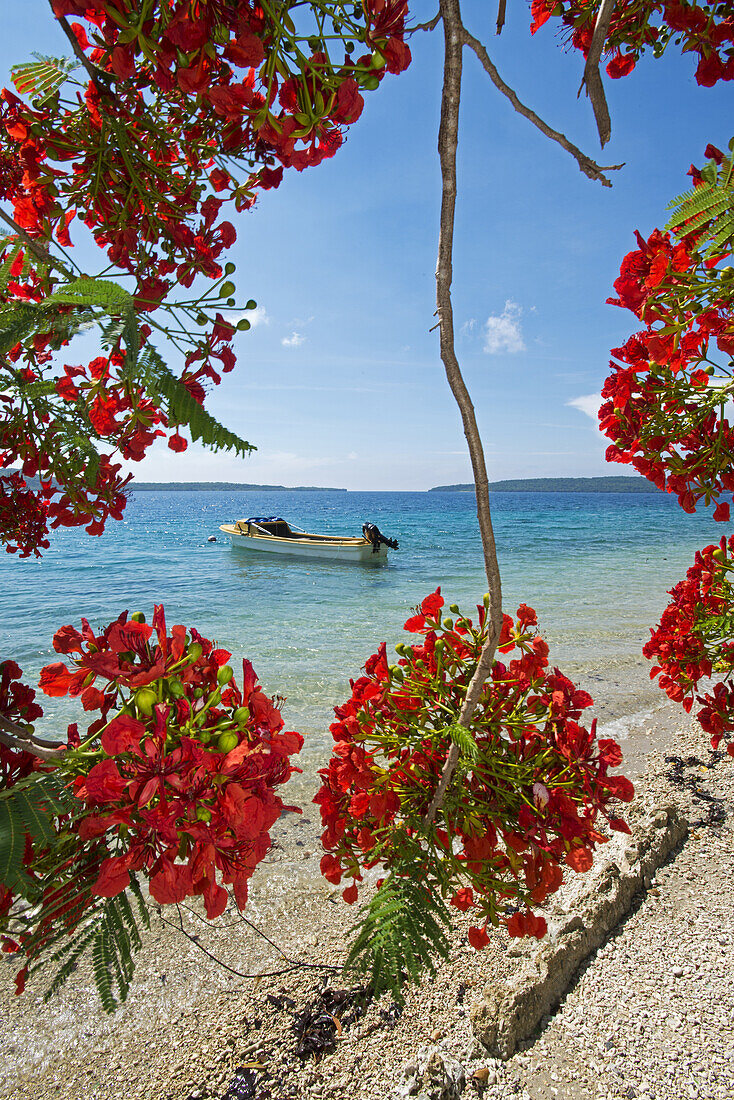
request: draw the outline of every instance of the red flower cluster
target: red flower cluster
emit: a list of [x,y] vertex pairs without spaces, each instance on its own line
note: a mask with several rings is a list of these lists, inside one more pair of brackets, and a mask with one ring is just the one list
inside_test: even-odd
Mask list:
[[[167,631],[162,607],[156,607],[152,626],[124,613],[97,635],[85,619],[80,630],[66,625],[54,635],[54,649],[72,659],[44,667],[39,685],[46,694],[79,696],[86,712],[100,712],[81,739],[76,723],[69,727],[67,751],[60,753],[57,770],[67,778],[79,808],[57,824],[58,844],[44,853],[27,844],[25,864],[28,875],[42,890],[35,926],[9,947],[35,959],[60,926],[72,932],[96,897],[114,897],[129,886],[131,872],[148,878],[151,896],[163,905],[201,894],[209,918],[219,917],[227,905],[230,885],[239,908],[246,904],[249,879],[271,845],[269,829],[286,809],[276,791],[296,769],[289,759],[303,747],[301,734],[285,731],[278,707],[262,691],[249,661],[244,661],[241,686],[237,686],[227,653],[191,629],[178,625]],[[7,661],[0,677],[0,714],[28,719],[42,713],[32,700],[33,691],[13,683],[20,671]],[[39,763],[32,756],[6,763],[7,752],[0,746],[5,786]],[[0,895],[0,917],[7,917],[13,898],[9,890]]]
[[[104,836],[108,851],[92,893],[112,897],[129,885],[129,870],[143,871],[150,880],[151,895],[161,903],[179,901],[188,895],[203,894],[209,917],[218,916],[226,906],[228,893],[216,880],[232,885],[238,905],[245,906],[248,880],[270,846],[269,830],[285,807],[275,791],[294,771],[289,759],[304,743],[300,734],[282,732],[284,722],[278,710],[257,684],[250,662],[244,661],[242,688],[238,687],[226,662],[230,655],[191,630],[176,625],[168,636],[162,608],[157,607],[152,627],[121,616],[98,637],[84,620],[81,633],[69,626],[56,633],[53,646],[62,654],[76,654],[72,670],[60,662],[42,669],[40,687],[47,695],[80,695],[84,709],[102,712],[87,732],[100,736],[97,762],[74,781],[74,791],[89,812],[78,829],[81,841]],[[108,721],[112,708],[119,711]]]
[[[695,702],[701,705],[696,716],[704,730],[710,734],[713,748],[717,749],[722,738],[734,734],[734,691],[730,677],[734,669],[734,641],[732,637],[732,608],[734,604],[734,590],[730,578],[734,565],[734,535],[728,539],[722,537],[718,546],[710,545],[696,554],[694,565],[689,568],[685,578],[671,590],[672,600],[643,650],[645,657],[656,662],[650,673],[651,678],[658,677],[658,684],[670,698],[680,703],[689,714]],[[699,682],[715,673],[724,676],[709,693],[697,693]],[[727,751],[734,757],[734,739],[727,745]]]
[[[649,46],[656,57],[661,56],[671,39],[681,46],[682,52],[692,52],[698,55],[696,78],[698,85],[711,86],[720,80],[734,80],[734,22],[730,4],[714,0],[703,2],[683,0],[626,0],[615,5],[605,43],[605,53],[608,58],[607,72],[610,77],[618,78],[628,74]],[[532,16],[531,30],[533,34],[553,16],[560,17],[568,31],[571,44],[587,57],[590,47],[599,6],[598,0],[532,0],[531,8]]]
[[[368,0],[348,13],[342,3],[318,4],[318,20],[331,15],[334,34],[323,37],[295,27],[287,11],[248,0],[155,0],[142,10],[131,0],[54,0],[52,7],[58,18],[79,17],[70,27],[88,64],[83,93],[64,99],[63,87],[37,99],[32,66],[15,77],[18,92],[31,94],[31,104],[6,88],[0,94],[0,197],[11,203],[14,221],[35,240],[70,246],[73,219],[82,221],[113,265],[135,278],[132,294],[136,316],[184,307],[168,300],[174,287],[191,287],[197,276],[219,281],[235,269],[220,262],[237,237],[232,222],[219,220],[224,200],[233,200],[237,211],[251,207],[259,190],[277,187],[287,166],[301,170],[333,155],[363,108],[362,91],[377,88],[386,71],[400,73],[411,61],[405,41],[405,0]],[[49,330],[17,326],[20,336],[5,365],[11,376],[0,432],[0,463],[21,462],[25,476],[40,475],[43,490],[31,498],[27,484],[17,487],[11,502],[29,508],[26,520],[0,522],[0,537],[11,547],[38,552],[46,543],[39,519],[46,511],[53,525],[83,525],[98,535],[109,517],[119,518],[126,503],[120,466],[74,445],[80,434],[113,446],[126,458],[140,461],[151,442],[169,426],[171,450],[184,451],[187,441],[160,410],[160,394],[135,383],[130,339],[143,347],[157,322],[126,326],[108,354],[83,367],[65,366],[61,379],[53,369],[52,353],[66,346],[77,331],[72,303],[48,314]],[[174,312],[176,340],[185,356],[184,383],[201,403],[206,381],[215,383],[236,364],[231,342],[236,330],[199,295],[182,316]],[[58,267],[46,265],[14,239],[0,253],[0,270],[10,263],[9,282],[1,284],[0,305],[48,301],[60,285]],[[67,408],[22,391],[30,382],[46,381],[50,374]],[[234,284],[224,281],[219,294],[233,308]],[[199,337],[181,337],[195,323],[212,326]],[[353,60],[351,37],[372,51]],[[345,48],[343,59],[331,60],[332,39]]]
[[[384,644],[365,664],[365,675],[352,683],[351,699],[335,710],[337,721],[330,727],[336,745],[316,798],[324,824],[322,872],[329,881],[339,883],[345,874],[351,881],[343,893],[348,902],[356,901],[362,870],[379,864],[398,873],[409,848],[428,887],[453,892],[452,904],[461,910],[476,909],[485,927],[473,927],[469,940],[478,948],[487,943],[486,922],[499,920],[498,903],[512,935],[544,935],[546,922],[530,913],[561,885],[564,865],[581,872],[590,868],[594,846],[608,838],[596,826],[600,814],[613,829],[629,830],[624,822],[608,814],[611,802],[633,798],[631,782],[608,771],[621,763],[621,752],[614,741],[595,738],[595,722],[589,730],[580,724],[581,714],[593,701],[548,663],[548,647],[537,631],[536,612],[522,604],[515,623],[506,614],[499,647],[502,654],[517,653],[506,663],[496,661],[467,733],[455,724],[486,635],[485,606],[478,606],[478,626],[465,617],[440,620],[444,602],[438,588],[405,624],[406,631],[423,635],[421,645],[398,645],[399,664],[389,665]],[[462,747],[459,765],[433,827],[422,825],[452,743]],[[508,917],[507,910],[519,905],[527,909]]]
[[[714,353],[723,353],[727,360],[734,354],[734,282],[718,274],[708,260],[704,264],[688,238],[677,244],[656,229],[646,241],[637,233],[639,248],[625,257],[615,287],[619,297],[608,302],[629,309],[649,326],[630,337],[622,347],[613,349],[612,373],[604,384],[599,415],[601,430],[614,442],[606,451],[607,460],[630,464],[660,488],[676,494],[683,509],[693,513],[699,500],[716,500],[722,492],[734,491],[734,429],[725,415],[729,375],[716,384]],[[729,520],[729,505],[721,502],[713,514],[716,520]]]

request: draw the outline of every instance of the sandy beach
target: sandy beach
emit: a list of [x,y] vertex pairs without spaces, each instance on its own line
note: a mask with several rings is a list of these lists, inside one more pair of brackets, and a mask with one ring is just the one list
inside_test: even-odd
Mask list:
[[[636,900],[629,915],[579,970],[561,1003],[506,1062],[491,1057],[474,1035],[471,1017],[486,987],[529,960],[537,946],[495,935],[490,947],[478,955],[466,942],[466,920],[458,913],[452,955],[420,988],[410,989],[402,1012],[386,999],[366,1005],[338,969],[353,916],[337,890],[315,875],[320,855],[316,812],[282,819],[266,874],[254,885],[246,917],[280,947],[282,954],[233,914],[209,930],[194,911],[154,911],[129,999],[112,1017],[101,1012],[88,966],[82,965],[62,993],[45,1006],[36,988],[14,998],[12,960],[2,963],[0,1097],[4,1100],[111,1100],[123,1094],[131,1100],[199,1100],[203,1098],[294,1100],[327,1097],[373,1100],[413,1095],[444,1100],[460,1095],[539,1100],[625,1100],[730,1099],[734,1092],[734,915],[732,907],[734,760],[712,753],[704,735],[667,701],[630,734],[627,768],[636,777],[642,803],[676,804],[689,823],[689,835]],[[231,971],[211,959],[201,948],[215,954]]]

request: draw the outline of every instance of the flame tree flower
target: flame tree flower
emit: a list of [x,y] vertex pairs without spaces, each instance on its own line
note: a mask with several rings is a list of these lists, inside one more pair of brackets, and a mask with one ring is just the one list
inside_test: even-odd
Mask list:
[[[417,972],[448,945],[437,924],[449,915],[444,901],[476,917],[468,938],[478,950],[488,942],[487,925],[505,923],[511,935],[545,935],[546,922],[532,911],[561,885],[566,868],[578,873],[590,868],[595,847],[608,839],[608,828],[629,832],[614,806],[633,797],[630,780],[610,773],[623,759],[616,742],[595,737],[595,721],[587,730],[580,718],[593,699],[548,663],[548,646],[538,633],[535,611],[522,604],[515,622],[506,614],[498,652],[510,658],[496,661],[467,731],[456,722],[486,635],[484,605],[479,606],[476,626],[452,604],[454,618],[441,618],[443,599],[438,588],[405,624],[406,631],[422,636],[419,644],[398,644],[398,664],[389,664],[384,643],[365,664],[365,675],[353,682],[351,698],[335,710],[333,753],[316,798],[324,824],[322,873],[334,885],[347,880],[343,895],[348,904],[356,901],[365,869],[382,867],[388,875],[371,906],[349,957],[358,969],[371,970],[378,987],[400,989],[402,967]],[[449,750],[455,742],[461,750],[459,765],[431,824],[426,822]],[[414,927],[391,939],[380,923],[408,910]],[[420,921],[433,943],[420,944]],[[380,938],[379,974],[373,938]]]

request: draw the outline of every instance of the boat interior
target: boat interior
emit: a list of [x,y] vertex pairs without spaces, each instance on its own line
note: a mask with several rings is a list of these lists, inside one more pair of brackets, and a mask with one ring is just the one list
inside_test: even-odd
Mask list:
[[282,517],[253,517],[235,522],[235,527],[241,534],[253,537],[270,537],[280,539],[297,540],[303,542],[313,541],[321,543],[329,542],[342,543],[366,542],[365,539],[337,536],[312,534],[294,529]]

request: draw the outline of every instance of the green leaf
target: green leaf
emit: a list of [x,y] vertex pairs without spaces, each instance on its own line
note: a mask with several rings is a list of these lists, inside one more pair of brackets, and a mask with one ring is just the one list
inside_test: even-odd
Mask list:
[[474,737],[468,729],[458,723],[454,723],[446,729],[451,740],[459,749],[462,755],[472,760],[476,760],[478,756],[478,749]]
[[198,403],[183,383],[172,374],[157,351],[149,345],[139,360],[144,371],[140,381],[153,396],[164,403],[166,412],[171,423],[188,426],[193,441],[199,439],[212,450],[226,449],[244,456],[257,448],[225,428]]
[[119,314],[123,315],[134,312],[134,301],[130,293],[118,284],[108,280],[89,278],[75,280],[65,285],[44,300],[44,307],[51,305],[79,305],[98,306],[111,316]]
[[363,975],[368,975],[374,997],[388,990],[399,1003],[404,1002],[403,989],[407,978],[416,982],[424,971],[435,973],[434,957],[448,957],[450,946],[446,930],[450,923],[450,913],[438,892],[427,889],[426,884],[392,873],[367,905],[360,909],[361,923],[353,929],[357,934],[347,957],[346,968]]
[[33,839],[38,841],[43,845],[51,845],[56,838],[57,834],[50,816],[47,803],[43,796],[43,792],[30,787],[23,790],[19,790],[14,801],[18,812],[24,823],[27,831]]
[[12,890],[16,885],[23,869],[23,858],[25,846],[25,825],[17,809],[17,799],[0,800],[0,883]]
[[19,94],[28,96],[35,107],[39,106],[46,102],[64,83],[69,73],[81,63],[75,59],[57,58],[35,54],[37,61],[11,66],[11,79]]

